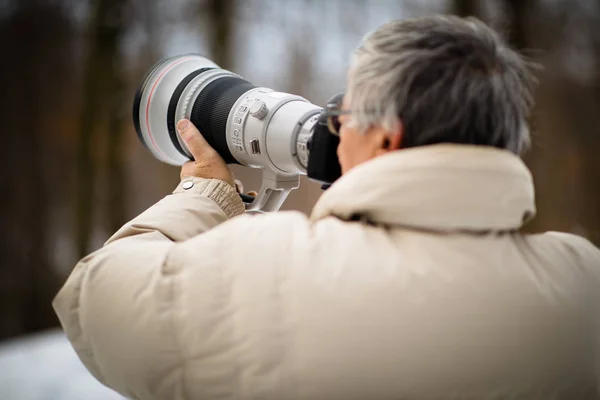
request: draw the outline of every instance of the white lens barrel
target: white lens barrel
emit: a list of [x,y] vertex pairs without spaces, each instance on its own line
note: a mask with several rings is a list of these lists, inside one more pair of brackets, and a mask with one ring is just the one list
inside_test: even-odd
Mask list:
[[232,109],[227,123],[228,141],[228,146],[231,153],[242,165],[258,168],[267,168],[279,173],[290,174],[306,174],[306,164],[301,162],[297,149],[297,141],[302,128],[307,121],[319,113],[323,109],[310,103],[302,97],[286,93],[273,91],[267,88],[257,88],[248,92],[238,100]]
[[[268,126],[266,136],[266,141],[267,155],[274,166],[282,172],[306,174],[307,163],[307,157],[300,157],[297,146],[298,142],[298,138],[302,128],[308,120],[318,115],[321,109],[306,101],[295,100],[283,104],[274,114]],[[307,153],[306,147],[304,150]]]

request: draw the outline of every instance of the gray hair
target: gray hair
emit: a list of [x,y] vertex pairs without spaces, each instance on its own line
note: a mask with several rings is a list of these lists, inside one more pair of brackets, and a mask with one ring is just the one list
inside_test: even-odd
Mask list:
[[389,22],[365,37],[362,44],[357,50],[350,70],[347,102],[353,113],[350,123],[363,133],[377,123],[392,131],[397,129],[399,119],[404,127],[403,148],[444,142],[486,145],[507,149],[518,154],[529,144],[528,115],[533,102],[531,92],[535,83],[531,70],[534,65],[508,47],[496,32],[482,22],[473,18],[465,19],[453,16],[432,16],[423,18]]

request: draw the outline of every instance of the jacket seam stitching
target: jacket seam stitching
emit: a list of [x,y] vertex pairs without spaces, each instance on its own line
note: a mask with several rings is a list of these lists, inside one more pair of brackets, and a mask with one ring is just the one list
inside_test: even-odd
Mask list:
[[[235,349],[233,358],[232,356],[233,372],[233,379],[235,383],[234,387],[236,388],[234,393],[232,399],[239,398],[243,398],[240,375],[240,362],[238,353]],[[237,329],[237,325],[235,317],[235,313],[231,313],[228,319],[230,323],[229,336],[228,334],[231,348],[236,348]],[[219,291],[226,291],[227,287],[225,284],[224,268],[230,268],[228,264],[223,268],[219,268]],[[226,297],[227,299],[226,307],[233,310],[234,282],[229,287],[229,292]],[[231,280],[235,279],[233,276]]]
[[[296,399],[297,397],[294,388],[297,387],[294,381],[293,369],[294,361],[293,355],[296,354],[296,342],[291,329],[287,329],[286,323],[286,314],[288,318],[291,313],[291,304],[293,297],[287,296],[287,302],[285,294],[285,285],[290,282],[290,275],[293,271],[293,263],[282,263],[287,266],[283,272],[280,266],[277,269],[280,273],[278,288],[278,294],[280,307],[280,328],[284,333],[282,342],[284,350],[282,360],[285,377],[282,390],[285,397],[290,396],[289,399]],[[294,254],[296,239],[293,236],[291,241],[289,241],[291,249],[290,254]],[[291,393],[287,393],[286,387],[288,382]],[[292,260],[296,260],[298,257],[292,257]],[[277,265],[283,265],[278,263]]]
[[[176,280],[181,272],[181,265],[177,270],[170,272],[169,293],[169,299],[172,305],[171,312],[171,316],[169,319],[173,336],[174,345],[178,350],[177,352],[181,367],[180,378],[183,400],[190,399],[190,397],[187,392],[187,382],[186,378],[187,360],[184,354],[183,346],[178,334],[178,322],[176,318],[176,311],[178,307],[176,298],[177,294],[176,288],[177,284]],[[163,271],[171,259],[173,249],[172,248],[165,258],[163,266]]]

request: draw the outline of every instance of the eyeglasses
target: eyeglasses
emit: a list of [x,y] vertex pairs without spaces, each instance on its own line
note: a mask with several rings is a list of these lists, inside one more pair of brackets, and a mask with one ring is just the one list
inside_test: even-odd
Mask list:
[[343,115],[350,115],[352,112],[349,110],[341,110],[341,99],[337,102],[327,104],[325,109],[327,126],[330,133],[334,135],[340,137],[340,132],[341,124],[338,118]]

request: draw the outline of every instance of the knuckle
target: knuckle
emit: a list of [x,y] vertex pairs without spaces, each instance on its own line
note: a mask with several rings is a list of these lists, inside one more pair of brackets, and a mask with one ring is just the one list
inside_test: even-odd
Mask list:
[[197,132],[194,128],[190,126],[190,127],[183,132],[182,133],[183,138],[187,141],[192,141],[196,138]]

